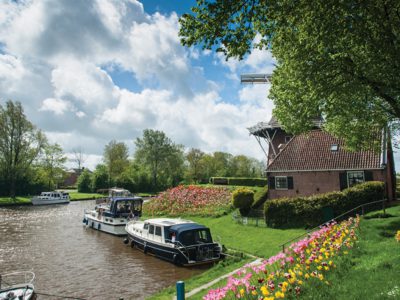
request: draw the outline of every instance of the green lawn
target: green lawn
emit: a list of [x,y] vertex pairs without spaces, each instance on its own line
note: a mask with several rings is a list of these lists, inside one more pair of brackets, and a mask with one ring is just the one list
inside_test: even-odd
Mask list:
[[31,203],[30,198],[31,197],[17,197],[14,199],[13,199],[9,197],[0,197],[0,206],[3,205],[22,205]]
[[[13,200],[12,198],[8,197],[0,197],[0,206],[3,205],[19,205],[30,204],[32,196],[19,196]],[[75,190],[76,191],[67,191],[70,195],[71,201],[86,200],[105,197],[103,195],[94,193],[79,193]]]
[[[326,279],[331,282],[330,286],[322,284],[308,287],[306,292],[302,298],[307,299],[400,299],[400,243],[396,241],[394,236],[400,228],[400,206],[396,206],[386,210],[393,217],[385,218],[366,218],[362,220],[360,226],[361,230],[358,245],[338,262],[335,271],[327,274]],[[374,215],[372,212],[369,216]]]

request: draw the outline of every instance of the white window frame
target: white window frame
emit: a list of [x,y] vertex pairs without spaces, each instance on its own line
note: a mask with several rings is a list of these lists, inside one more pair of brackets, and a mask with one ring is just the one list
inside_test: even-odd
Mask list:
[[[350,187],[351,187],[359,183],[365,182],[365,175],[364,171],[348,171],[347,174],[347,186]],[[362,181],[363,180],[362,182],[358,182],[352,185],[350,185],[350,178],[349,178],[350,176],[348,175],[353,174],[355,173],[362,173],[362,179],[363,177]]]
[[[275,176],[275,189],[278,190],[288,190],[288,176]],[[283,187],[278,187],[278,183],[277,185],[278,180],[276,180],[281,178],[285,178],[286,180],[286,187],[282,188]]]

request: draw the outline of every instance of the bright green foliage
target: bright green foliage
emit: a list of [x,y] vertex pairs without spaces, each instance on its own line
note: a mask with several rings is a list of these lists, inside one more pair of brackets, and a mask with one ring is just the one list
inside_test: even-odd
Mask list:
[[31,167],[33,162],[38,156],[46,143],[46,139],[42,132],[35,127],[25,116],[21,103],[17,102],[7,101],[5,107],[0,105],[0,181],[4,181],[4,185],[7,189],[10,196],[14,199],[18,187],[17,182],[25,180],[25,175]]
[[100,189],[106,189],[109,187],[108,182],[108,177],[109,179],[107,166],[103,164],[98,164],[91,177],[91,189],[95,192]]
[[105,147],[104,152],[103,158],[104,156],[104,161],[108,169],[109,181],[109,185],[111,185],[114,179],[118,176],[125,170],[126,170],[129,164],[128,157],[129,157],[128,148],[126,144],[122,142],[118,142],[112,139]]
[[77,182],[78,192],[83,193],[87,193],[92,192],[91,185],[92,178],[91,180],[91,175],[87,169],[85,169],[78,178]]
[[235,190],[232,194],[232,204],[236,209],[237,207],[242,215],[247,215],[249,212],[252,205],[254,201],[254,192],[251,190],[247,188],[240,188]]
[[[265,216],[268,226],[279,228],[301,227],[305,226],[309,228],[323,223],[323,214],[322,209],[325,207],[331,207],[336,217],[360,205],[367,203],[384,199],[385,187],[383,182],[373,181],[356,185],[356,186],[346,189],[342,192],[333,192],[306,197],[285,198],[270,200],[266,201],[264,208]],[[378,204],[365,207],[365,212],[382,206],[382,204]]]
[[59,144],[47,144],[44,148],[43,152],[39,160],[39,167],[43,170],[42,174],[43,180],[47,180],[47,189],[51,190],[58,187],[58,184],[62,183],[65,175],[64,164],[67,159],[63,152],[63,150]]
[[262,206],[265,202],[267,200],[268,192],[268,188],[269,187],[265,186],[263,188],[256,191],[254,195],[254,201],[252,205],[252,208],[255,209],[262,208]]
[[153,190],[158,190],[170,186],[176,185],[180,182],[183,171],[184,158],[182,145],[178,145],[172,142],[171,139],[166,136],[164,132],[156,130],[146,129],[143,132],[143,137],[135,139],[136,151],[134,156],[135,158],[135,163],[148,170],[152,179]]
[[327,131],[345,137],[348,145],[354,148],[370,147],[371,136],[365,133],[376,127],[381,127],[389,121],[398,121],[400,117],[400,39],[400,2],[396,0],[368,0],[364,1],[342,0],[311,1],[307,0],[293,1],[256,0],[252,1],[238,0],[197,0],[197,6],[192,8],[193,14],[184,14],[180,20],[181,43],[188,46],[199,44],[208,49],[214,49],[225,54],[227,58],[232,57],[242,58],[256,48],[271,50],[277,62],[277,66],[273,74],[270,95],[276,106],[274,113],[287,131],[294,133],[304,132],[312,127],[311,119],[321,115],[325,118]]

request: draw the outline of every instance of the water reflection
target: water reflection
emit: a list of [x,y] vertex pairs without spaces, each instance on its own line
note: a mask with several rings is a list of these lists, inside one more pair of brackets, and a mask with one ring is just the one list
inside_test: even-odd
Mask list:
[[[18,270],[31,270],[36,274],[35,287],[38,292],[76,297],[88,299],[142,299],[167,286],[172,285],[178,280],[185,279],[201,272],[201,269],[191,269],[179,267],[147,255],[122,243],[123,239],[82,226],[83,210],[94,206],[94,201],[72,202],[67,205],[37,206],[25,206],[9,208],[0,208],[0,273]],[[51,297],[40,296],[39,299],[51,299]]]

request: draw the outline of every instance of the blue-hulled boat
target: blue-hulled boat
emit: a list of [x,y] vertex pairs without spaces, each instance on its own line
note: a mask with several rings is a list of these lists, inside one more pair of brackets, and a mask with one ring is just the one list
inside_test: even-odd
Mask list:
[[124,242],[143,251],[143,252],[177,264],[177,265],[188,266],[211,263],[215,262],[221,259],[223,255],[221,245],[213,241],[211,234],[210,229],[204,226],[188,220],[164,218],[157,218],[144,221],[139,221],[135,220],[128,222],[125,229],[128,235]]
[[83,223],[87,226],[94,229],[115,235],[123,236],[126,235],[125,227],[129,220],[137,219],[141,216],[142,212],[143,198],[132,195],[128,190],[122,189],[114,188],[109,190],[109,197],[104,199],[104,201],[96,205],[95,209],[91,210],[85,210],[84,213]]

